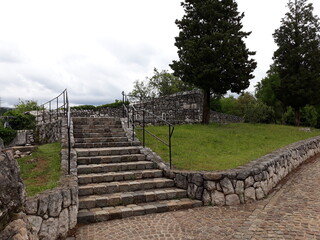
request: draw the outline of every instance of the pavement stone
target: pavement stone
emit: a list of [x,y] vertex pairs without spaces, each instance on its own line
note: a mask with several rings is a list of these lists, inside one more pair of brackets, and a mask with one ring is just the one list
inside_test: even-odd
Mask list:
[[73,235],[78,240],[138,240],[142,239],[167,240],[212,240],[216,239],[220,240],[228,239],[255,240],[266,239],[270,240],[277,239],[295,239],[320,240],[320,155],[309,160],[296,171],[292,173],[278,186],[276,190],[265,199],[250,204],[233,206],[215,207],[210,206],[172,212],[145,215],[110,221],[96,223],[87,225],[78,226]]

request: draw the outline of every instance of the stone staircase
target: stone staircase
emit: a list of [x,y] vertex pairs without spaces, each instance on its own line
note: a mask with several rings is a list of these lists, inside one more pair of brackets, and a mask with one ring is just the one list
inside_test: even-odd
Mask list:
[[77,154],[78,168],[79,196],[79,204],[78,223],[85,223],[103,221],[133,216],[170,211],[200,206],[203,205],[201,201],[188,199],[186,190],[181,189],[174,187],[174,181],[163,177],[162,170],[157,169],[155,163],[145,160],[145,155],[140,153],[141,147],[135,142],[129,142],[123,129],[120,120],[115,118],[73,118],[74,130],[75,146]]

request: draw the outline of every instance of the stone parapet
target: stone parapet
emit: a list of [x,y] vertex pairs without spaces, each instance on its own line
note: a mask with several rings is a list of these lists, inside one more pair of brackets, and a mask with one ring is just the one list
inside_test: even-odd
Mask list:
[[147,154],[147,159],[156,162],[159,168],[163,170],[165,175],[175,181],[175,185],[180,188],[187,189],[188,197],[204,201],[204,205],[212,205],[216,206],[229,205],[233,205],[249,203],[265,198],[277,185],[281,180],[305,161],[320,152],[320,137],[316,137],[301,141],[280,149],[262,157],[243,166],[237,168],[224,171],[215,171],[211,172],[201,171],[192,171],[170,170],[167,164],[163,163],[160,157],[149,149],[144,149],[144,153]]

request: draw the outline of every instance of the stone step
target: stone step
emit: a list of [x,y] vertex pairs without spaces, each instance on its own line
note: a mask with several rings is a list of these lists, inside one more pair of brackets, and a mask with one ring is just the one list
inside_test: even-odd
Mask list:
[[118,219],[134,216],[144,215],[151,213],[158,213],[170,211],[173,211],[195,207],[199,207],[202,206],[202,202],[198,200],[184,199],[178,200],[168,200],[153,202],[144,203],[136,204],[132,204],[124,206],[111,207],[95,208],[89,210],[85,209],[79,210],[78,215],[78,223],[88,223]]
[[186,198],[187,194],[186,190],[181,189],[177,188],[163,188],[159,189],[152,189],[143,191],[129,192],[125,192],[109,194],[97,195],[84,196],[79,198],[79,209],[89,209],[101,207],[113,207],[121,205],[137,204],[141,203],[158,201],[165,200],[177,199]]
[[122,125],[121,124],[115,125],[105,124],[107,125],[74,125],[74,130],[85,130],[92,129],[90,130],[105,129],[122,129]]
[[137,170],[118,172],[101,173],[93,174],[88,174],[78,175],[78,179],[79,185],[85,184],[96,183],[108,182],[117,181],[133,180],[149,178],[158,178],[163,176],[162,170],[156,169],[148,169],[146,170]]
[[89,149],[83,148],[75,148],[75,149],[77,153],[77,157],[89,157],[102,156],[119,155],[138,154],[140,154],[140,151],[141,147],[139,146],[131,146],[127,147],[119,147],[99,148],[93,148]]
[[106,142],[88,143],[75,143],[74,146],[76,148],[97,148],[114,147],[123,147],[134,146],[138,146],[141,144],[137,142],[130,142],[126,141],[128,142]]
[[77,160],[78,165],[98,164],[105,163],[117,163],[124,162],[141,161],[145,161],[146,158],[144,154],[131,154],[129,155],[118,155],[104,156],[84,157],[78,157]]
[[79,126],[96,125],[121,125],[121,121],[119,119],[111,118],[85,118],[81,119],[73,118],[73,124]]
[[74,127],[73,132],[77,134],[78,133],[110,133],[117,134],[124,133],[124,130],[121,128],[105,128],[89,129],[91,128],[83,129],[79,129],[75,128]]
[[124,142],[128,141],[128,138],[126,137],[95,137],[93,138],[75,138],[75,143],[91,143],[108,142]]
[[96,164],[83,165],[79,165],[77,169],[78,174],[103,173],[112,172],[126,171],[131,170],[136,170],[151,169],[156,167],[155,163],[154,163],[150,161],[138,161],[136,162],[130,162],[116,163]]
[[116,137],[126,137],[126,136],[125,132],[114,133],[110,132],[96,133],[87,133],[77,132],[79,133],[74,133],[74,137],[75,139],[82,138],[99,138]]
[[104,194],[121,192],[136,191],[151,189],[160,188],[165,188],[174,187],[174,181],[170,179],[164,178],[152,178],[150,179],[144,179],[124,181],[115,182],[99,183],[94,183],[90,184],[82,185],[79,186],[79,196],[97,195]]

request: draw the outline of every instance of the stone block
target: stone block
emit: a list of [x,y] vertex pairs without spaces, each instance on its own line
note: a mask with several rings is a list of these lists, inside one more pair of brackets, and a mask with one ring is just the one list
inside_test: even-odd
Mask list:
[[229,206],[239,205],[240,204],[240,200],[237,194],[230,194],[232,195],[227,195],[226,198],[226,205]]
[[67,208],[66,208],[61,211],[61,212],[58,219],[58,237],[62,239],[65,238],[68,232],[69,228],[69,212]]
[[265,196],[263,191],[261,187],[257,188],[256,189],[256,199],[259,200],[264,198]]
[[38,216],[29,215],[28,214],[27,219],[31,227],[31,229],[32,233],[37,234],[39,233],[43,219],[42,218]]
[[212,181],[204,181],[204,188],[208,190],[209,191],[217,190],[216,189],[216,182]]
[[43,221],[39,234],[40,239],[55,239],[57,238],[58,228],[58,218],[48,218],[48,219]]
[[212,205],[217,206],[224,206],[225,204],[225,195],[221,192],[215,190],[211,195],[212,203]]
[[202,199],[204,206],[207,206],[211,204],[211,195],[205,188],[203,194]]
[[221,186],[225,195],[232,194],[234,193],[234,189],[232,183],[228,178],[225,178],[221,180],[220,183]]
[[236,194],[240,194],[244,193],[244,182],[242,181],[237,181],[236,183],[235,192]]
[[72,199],[70,189],[64,189],[62,190],[63,204],[63,208],[66,208],[70,206],[72,201]]
[[35,215],[37,213],[38,207],[38,199],[36,198],[29,198],[25,203],[25,212],[30,215]]
[[244,194],[245,199],[245,203],[251,203],[255,201],[256,200],[255,189],[256,188],[250,187],[248,188],[246,188]]
[[51,217],[58,217],[60,213],[62,208],[62,204],[63,200],[61,192],[56,190],[57,191],[52,192],[49,196],[48,214]]
[[39,198],[38,204],[39,204],[38,206],[38,210],[37,215],[42,216],[43,216],[47,213],[49,200],[49,196],[45,194],[41,194]]
[[200,174],[196,174],[192,173],[188,175],[189,182],[193,183],[198,186],[202,186],[203,184],[203,176]]
[[251,176],[249,176],[249,177],[245,179],[245,188],[249,188],[249,187],[253,186],[254,182],[254,178]]
[[181,188],[186,189],[188,188],[188,184],[187,177],[181,174],[176,174],[176,176],[174,180],[177,187]]

